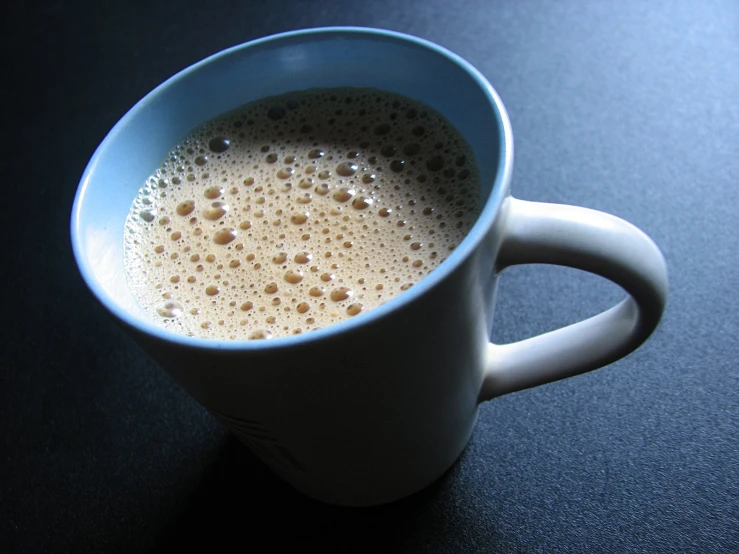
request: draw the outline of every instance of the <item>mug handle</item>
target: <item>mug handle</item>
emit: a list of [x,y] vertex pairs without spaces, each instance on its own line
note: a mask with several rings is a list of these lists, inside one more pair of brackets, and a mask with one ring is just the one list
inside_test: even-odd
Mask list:
[[479,401],[580,374],[610,364],[638,348],[655,329],[665,308],[668,288],[666,263],[659,249],[647,235],[626,221],[599,211],[572,206],[524,201],[509,197],[505,205],[502,242],[495,268],[497,272],[514,265],[536,263],[561,265],[583,270],[602,276],[621,286],[630,295],[614,307],[593,317],[557,330],[518,342],[501,345],[490,343],[487,351],[483,381]]

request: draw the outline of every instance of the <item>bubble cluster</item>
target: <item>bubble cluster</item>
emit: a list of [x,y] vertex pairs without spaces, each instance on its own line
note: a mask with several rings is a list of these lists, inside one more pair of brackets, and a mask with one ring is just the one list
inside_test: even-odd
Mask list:
[[258,340],[303,333],[358,316],[402,293],[438,267],[469,231],[480,211],[477,171],[472,153],[457,130],[433,109],[410,99],[374,89],[315,89],[261,100],[201,126],[175,147],[139,191],[128,216],[124,241],[125,265],[129,285],[147,314],[161,326],[187,335],[223,339]]

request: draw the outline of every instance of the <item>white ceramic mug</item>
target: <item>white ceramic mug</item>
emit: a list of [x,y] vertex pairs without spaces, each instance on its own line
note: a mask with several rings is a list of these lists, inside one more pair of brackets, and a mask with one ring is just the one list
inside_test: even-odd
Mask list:
[[[346,505],[370,505],[391,501],[418,491],[442,475],[459,456],[473,431],[479,403],[493,397],[585,372],[615,361],[638,347],[658,325],[667,297],[666,265],[660,251],[644,233],[619,218],[583,208],[515,200],[509,192],[514,147],[508,118],[497,93],[477,70],[454,54],[427,41],[393,32],[355,28],[326,28],[282,34],[229,49],[188,68],[161,85],[130,110],[103,141],[87,167],[76,196],[72,217],[72,243],[81,274],[96,297],[131,334],[193,397],[224,422],[278,474],[300,491],[327,502]],[[266,341],[220,341],[185,337],[160,328],[143,315],[126,284],[122,261],[124,221],[136,192],[172,146],[197,125],[258,98],[310,87],[374,87],[416,98],[441,112],[460,130],[474,151],[481,179],[482,213],[466,238],[440,266],[412,288],[365,315],[309,333]],[[510,345],[489,344],[497,276],[508,266],[527,263],[547,263],[574,267],[606,277],[624,288],[628,297],[607,312],[568,327]]]

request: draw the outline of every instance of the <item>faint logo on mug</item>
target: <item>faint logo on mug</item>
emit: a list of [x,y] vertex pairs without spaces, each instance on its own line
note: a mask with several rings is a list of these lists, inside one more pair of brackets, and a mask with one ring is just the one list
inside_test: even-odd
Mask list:
[[282,466],[291,469],[306,472],[302,466],[283,444],[263,425],[258,421],[230,416],[209,408],[212,413],[226,423],[237,436],[241,440],[258,456],[269,464]]

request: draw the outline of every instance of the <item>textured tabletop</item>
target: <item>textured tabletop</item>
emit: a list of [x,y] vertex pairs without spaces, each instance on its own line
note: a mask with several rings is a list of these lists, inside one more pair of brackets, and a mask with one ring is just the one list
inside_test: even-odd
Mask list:
[[[167,552],[173,547],[215,552],[234,542],[244,552],[459,552],[739,552],[739,4],[731,0],[397,1],[91,2],[11,0],[0,16],[2,62],[0,184],[3,199],[0,328],[0,552]],[[280,31],[314,26],[347,24],[382,27],[418,35],[451,49],[477,66],[498,90],[510,114],[516,146],[513,192],[518,198],[586,206],[624,217],[648,233],[663,250],[670,270],[671,293],[663,324],[640,350],[603,370],[490,401],[481,406],[478,424],[468,448],[449,472],[429,489],[396,504],[370,509],[338,509],[307,499],[280,481],[154,364],[92,299],[74,266],[68,232],[70,210],[77,183],[92,152],[116,121],[143,95],[177,71],[228,46]],[[531,266],[507,270],[501,278],[494,340],[507,343],[598,313],[622,297],[620,289],[598,278],[562,268]]]

